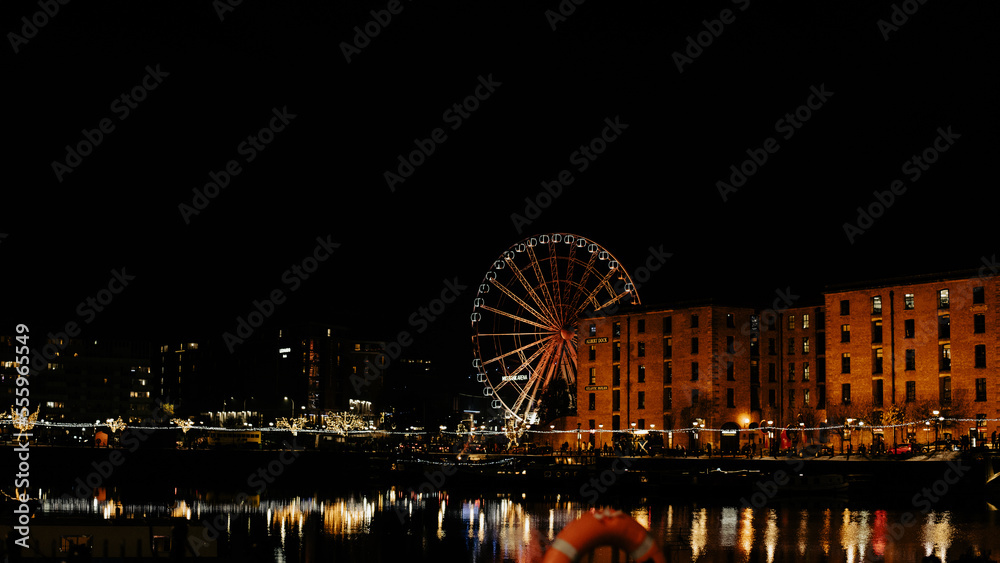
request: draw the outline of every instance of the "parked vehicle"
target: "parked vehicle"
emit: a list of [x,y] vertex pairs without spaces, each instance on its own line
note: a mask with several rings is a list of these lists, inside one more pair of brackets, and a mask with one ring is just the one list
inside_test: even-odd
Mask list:
[[887,449],[887,453],[890,455],[905,455],[918,454],[922,452],[922,446],[918,444],[908,443],[906,444],[902,444],[896,447]]

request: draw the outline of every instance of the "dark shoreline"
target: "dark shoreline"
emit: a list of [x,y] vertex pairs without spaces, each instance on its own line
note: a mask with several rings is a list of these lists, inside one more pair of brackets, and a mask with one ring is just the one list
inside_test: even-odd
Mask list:
[[[848,496],[914,494],[925,487],[945,488],[960,495],[980,495],[992,492],[998,480],[986,485],[994,461],[986,455],[953,453],[914,457],[908,460],[868,459],[858,455],[811,458],[627,457],[596,457],[592,463],[579,465],[556,464],[556,456],[472,455],[459,459],[453,454],[419,454],[407,455],[307,450],[181,450],[147,447],[134,450],[33,446],[30,450],[30,489],[46,488],[56,495],[91,496],[77,494],[98,487],[127,487],[147,490],[198,489],[230,490],[254,494],[261,488],[273,493],[300,490],[337,492],[387,486],[420,492],[447,490],[543,492],[582,495],[588,483],[600,488],[602,482],[621,494],[713,497],[771,491],[770,484],[795,476],[840,475],[849,485]],[[4,467],[17,468],[17,453],[6,446]],[[815,491],[822,497],[828,491]]]

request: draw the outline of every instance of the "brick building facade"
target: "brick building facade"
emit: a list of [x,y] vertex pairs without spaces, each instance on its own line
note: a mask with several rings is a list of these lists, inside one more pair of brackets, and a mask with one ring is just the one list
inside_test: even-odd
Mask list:
[[[739,431],[764,427],[811,428],[841,424],[848,418],[870,425],[927,419],[936,410],[944,417],[1000,419],[1000,380],[995,373],[1000,361],[1000,314],[1000,282],[968,272],[827,288],[820,304],[753,309],[709,302],[628,308],[609,316],[582,319],[578,326],[577,415],[552,424],[568,431],[579,427],[581,445],[610,443],[613,431],[663,431],[665,446],[733,448],[764,440],[764,433]],[[972,430],[987,434],[1000,426],[971,423],[948,424],[937,430],[957,437]],[[904,440],[903,432],[920,441],[934,439],[913,424],[885,441]],[[874,433],[854,438],[854,446],[877,439]],[[674,432],[699,426],[721,432]]]

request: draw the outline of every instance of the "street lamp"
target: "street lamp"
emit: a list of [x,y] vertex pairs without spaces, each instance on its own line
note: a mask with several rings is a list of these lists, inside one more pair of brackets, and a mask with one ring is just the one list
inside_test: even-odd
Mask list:
[[[855,419],[853,418],[848,418],[845,420],[846,426],[844,432],[848,441],[851,442],[851,431],[850,426]],[[843,453],[843,444],[844,440],[842,438],[841,443],[841,453]]]
[[935,418],[935,440],[934,447],[935,445],[934,451],[936,452],[938,448],[938,432],[940,421],[944,418],[939,416],[941,411],[937,410],[933,410],[932,413]]
[[294,417],[294,400],[290,399],[288,399],[290,398],[286,396],[285,395],[284,400],[292,402],[291,403],[291,407],[290,416]]

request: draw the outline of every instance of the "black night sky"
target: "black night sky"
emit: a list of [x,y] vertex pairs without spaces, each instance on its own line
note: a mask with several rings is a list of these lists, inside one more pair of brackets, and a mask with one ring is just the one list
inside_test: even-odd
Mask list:
[[[32,33],[22,20],[42,11],[37,2],[3,3],[5,129],[0,334],[26,322],[36,336],[82,319],[76,306],[108,285],[114,268],[136,277],[84,330],[84,334],[219,339],[276,288],[288,295],[264,329],[287,319],[314,319],[349,326],[363,338],[384,339],[413,328],[408,319],[453,280],[470,287],[415,342],[412,350],[464,371],[471,360],[469,317],[477,285],[499,254],[529,234],[570,231],[607,247],[630,271],[644,262],[652,245],[674,255],[639,291],[645,303],[704,297],[767,305],[778,287],[818,295],[824,284],[968,268],[999,252],[992,190],[996,188],[998,5],[987,2],[686,2],[495,2],[241,3],[218,16],[218,2],[67,3]],[[384,175],[440,127],[447,138],[392,192]],[[282,275],[327,236],[341,246],[292,292]],[[852,244],[843,228],[900,179],[907,189]],[[187,224],[179,208],[233,159],[241,169]],[[513,220],[564,169],[574,180],[519,232]],[[723,201],[718,186],[773,137],[766,162]],[[628,126],[584,170],[578,151],[615,119]],[[114,128],[71,171],[53,169],[103,121]],[[346,61],[344,46],[389,5],[399,12]],[[295,116],[259,151],[242,144],[271,122],[275,109]],[[954,135],[926,171],[906,163],[949,129]],[[491,91],[461,120],[448,110],[492,80]],[[149,68],[160,72],[132,108],[120,98],[142,84]],[[783,118],[808,102],[814,105],[795,129]],[[552,27],[545,11],[561,8],[571,13]]]

